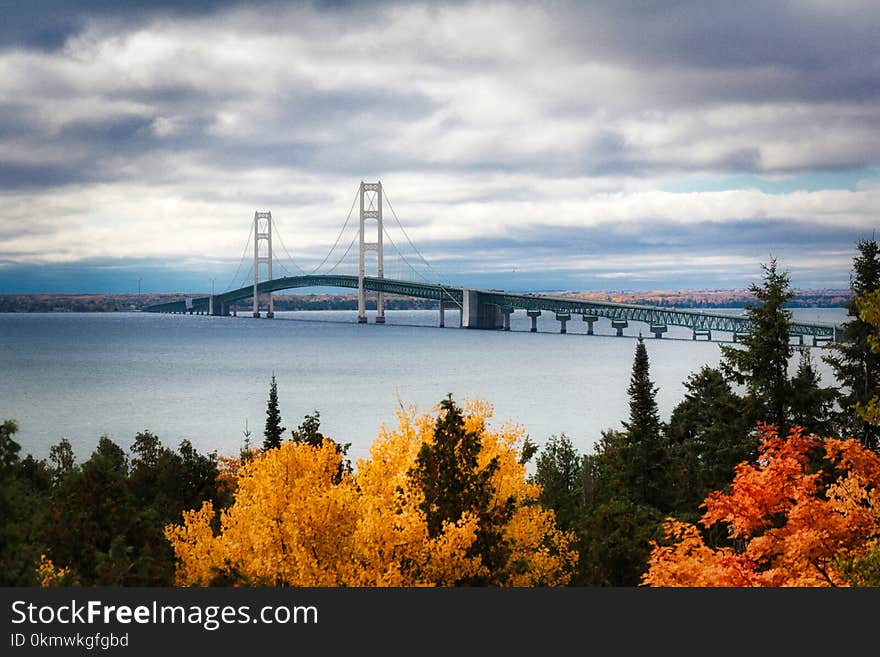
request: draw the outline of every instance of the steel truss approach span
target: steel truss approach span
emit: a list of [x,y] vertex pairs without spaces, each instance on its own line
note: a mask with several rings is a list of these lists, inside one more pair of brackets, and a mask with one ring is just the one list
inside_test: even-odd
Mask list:
[[[749,334],[754,328],[748,317],[691,309],[679,309],[610,302],[592,301],[528,294],[517,294],[494,290],[469,290],[479,295],[479,303],[500,308],[502,312],[520,311],[544,311],[561,315],[582,315],[586,319],[592,317],[618,321],[632,321],[646,323],[649,327],[676,326],[685,327],[695,331],[717,331],[735,334]],[[460,307],[466,294],[464,288],[372,277],[363,277],[363,286],[368,291],[448,302]],[[259,295],[288,289],[311,287],[330,287],[358,289],[359,280],[357,276],[337,275],[306,275],[279,278],[261,282],[257,287]],[[791,336],[806,336],[834,341],[836,325],[828,323],[793,321],[790,326]],[[152,306],[145,310],[151,312],[205,312],[209,311],[210,297],[202,297]],[[215,296],[213,302],[221,307],[253,297],[253,286],[247,286]]]

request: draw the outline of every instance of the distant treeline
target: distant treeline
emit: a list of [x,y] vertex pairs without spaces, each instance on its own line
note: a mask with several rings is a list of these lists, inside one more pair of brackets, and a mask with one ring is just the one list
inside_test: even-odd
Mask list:
[[[137,311],[152,305],[182,300],[187,297],[201,297],[203,293],[139,294],[88,294],[74,295],[56,294],[0,295],[0,312],[114,312]],[[755,301],[749,290],[728,290],[694,291],[678,291],[622,292],[568,292],[563,295],[583,299],[685,308],[709,308],[742,307]],[[273,294],[275,309],[281,311],[316,310],[357,310],[357,298],[356,294]],[[791,308],[845,307],[853,297],[850,290],[797,290],[787,304]],[[386,308],[393,310],[436,309],[437,301],[386,295]],[[251,308],[248,299],[235,305],[241,312]],[[375,308],[375,299],[368,299],[368,308]],[[537,293],[554,296],[561,294],[557,292]]]
[[[565,294],[574,298],[666,307],[691,308],[741,308],[756,302],[754,295],[750,290],[683,290],[679,291],[658,291],[574,292]],[[853,293],[849,290],[835,290],[793,290],[793,296],[785,303],[788,308],[822,308],[845,307],[852,301]]]
[[[201,297],[205,294],[168,293],[164,294],[134,294],[112,295],[104,294],[82,295],[44,294],[36,295],[0,295],[0,312],[10,313],[45,312],[123,312],[138,311],[152,305],[182,300],[188,297]],[[348,294],[342,295],[321,294],[297,295],[274,294],[274,309],[281,311],[308,310],[357,310],[357,296]],[[432,309],[437,307],[437,302],[424,299],[416,299],[386,295],[386,308],[392,310]],[[251,300],[243,300],[234,306],[242,312],[251,308]],[[367,309],[375,309],[375,299],[368,299]]]

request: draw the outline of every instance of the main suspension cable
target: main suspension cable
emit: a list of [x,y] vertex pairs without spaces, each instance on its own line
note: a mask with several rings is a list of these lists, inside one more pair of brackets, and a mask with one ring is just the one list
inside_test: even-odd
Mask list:
[[[330,250],[321,262],[312,270],[312,274],[316,273],[327,261],[339,242],[349,222],[359,195],[359,189],[356,193],[347,217],[341,229],[338,234],[334,243]],[[330,271],[332,271],[339,264],[338,262]],[[346,249],[346,254],[349,252]],[[351,245],[349,247],[350,250]]]
[[244,248],[242,255],[235,273],[232,278],[229,285],[227,286],[227,290],[233,289],[232,286],[235,283],[238,276],[246,254],[248,250],[253,232],[253,222],[251,222],[248,233],[248,239]]
[[[287,248],[285,244],[282,236],[278,227],[278,223],[273,219],[275,232],[276,232],[278,236],[281,243],[282,247],[287,255],[292,264],[304,275],[306,274],[305,270],[300,266],[296,262],[291,255]],[[290,271],[286,269],[283,263],[279,262],[279,263],[285,270],[289,275],[291,275]]]

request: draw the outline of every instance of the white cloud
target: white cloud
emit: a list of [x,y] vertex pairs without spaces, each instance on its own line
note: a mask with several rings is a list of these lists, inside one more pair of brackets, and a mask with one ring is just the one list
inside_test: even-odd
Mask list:
[[[0,223],[2,236],[28,216],[46,217],[40,233],[5,238],[0,251],[11,260],[57,262],[92,257],[156,256],[238,258],[254,209],[271,209],[285,229],[288,248],[317,259],[335,238],[359,180],[380,177],[416,244],[465,243],[477,258],[479,245],[558,231],[593,230],[614,238],[617,249],[629,238],[634,253],[681,246],[699,226],[724,227],[733,238],[741,224],[787,223],[806,233],[836,228],[844,240],[874,227],[878,202],[876,175],[852,190],[815,188],[773,195],[745,187],[721,191],[659,191],[664,181],[741,174],[777,179],[836,168],[872,169],[880,163],[876,93],[859,84],[877,65],[854,56],[878,12],[824,8],[833,45],[797,32],[817,18],[775,9],[761,19],[728,8],[732,35],[721,34],[694,13],[693,24],[650,13],[640,16],[580,4],[466,3],[393,4],[322,10],[311,7],[249,7],[166,18],[156,13],[136,22],[96,15],[60,51],[0,50],[0,97],[21,115],[12,129],[0,129],[0,163],[18,173],[6,177]],[[754,256],[738,244],[736,254],[696,254],[690,265],[741,268]],[[721,62],[706,35],[740,41],[740,49]],[[775,51],[761,41],[762,22],[785,27]],[[525,243],[504,264],[540,261]],[[604,278],[632,270],[605,254]],[[833,260],[839,279],[846,280],[846,257]],[[822,264],[806,251],[799,255],[805,268]],[[785,246],[755,241],[753,253]],[[572,254],[559,243],[556,262]],[[698,248],[727,249],[719,242]],[[668,235],[651,227],[670,226]]]

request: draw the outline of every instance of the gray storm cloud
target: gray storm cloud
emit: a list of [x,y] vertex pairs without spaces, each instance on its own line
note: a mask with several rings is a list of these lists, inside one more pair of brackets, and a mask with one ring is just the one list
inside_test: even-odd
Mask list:
[[[290,250],[305,264],[319,262],[335,239],[360,179],[382,178],[403,224],[423,254],[450,278],[519,287],[654,286],[743,285],[773,252],[800,285],[846,286],[855,241],[874,231],[880,174],[880,58],[876,44],[880,9],[868,2],[619,3],[527,2],[387,3],[203,3],[158,2],[121,10],[115,2],[9,6],[0,35],[0,290],[24,288],[33,266],[75,268],[77,263],[149,259],[189,277],[235,269],[254,209],[269,209],[280,218]],[[77,278],[80,289],[106,274]]]

